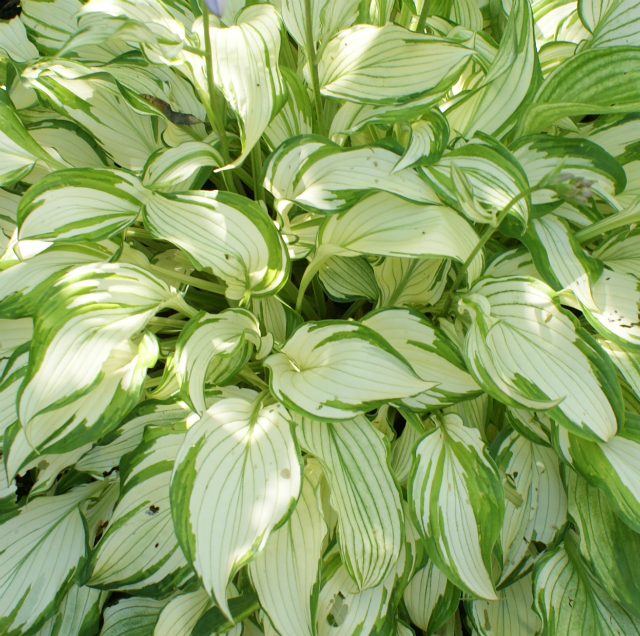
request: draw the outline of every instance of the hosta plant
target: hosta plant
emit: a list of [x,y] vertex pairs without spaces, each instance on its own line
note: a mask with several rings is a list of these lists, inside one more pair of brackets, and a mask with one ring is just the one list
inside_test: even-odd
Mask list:
[[0,636],[590,636],[640,636],[640,229],[640,4],[639,0],[277,0],[269,3],[245,0],[25,0],[3,4],[0,25],[0,434]]

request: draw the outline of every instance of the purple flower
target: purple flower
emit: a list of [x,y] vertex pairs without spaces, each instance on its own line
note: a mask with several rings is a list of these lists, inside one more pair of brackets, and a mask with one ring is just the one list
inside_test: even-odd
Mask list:
[[561,173],[555,176],[550,176],[546,185],[570,203],[585,206],[589,205],[589,201],[593,196],[593,191],[591,190],[592,182],[580,176],[575,176],[570,173]]
[[220,18],[221,18],[226,8],[227,0],[204,0],[207,7],[213,14]]

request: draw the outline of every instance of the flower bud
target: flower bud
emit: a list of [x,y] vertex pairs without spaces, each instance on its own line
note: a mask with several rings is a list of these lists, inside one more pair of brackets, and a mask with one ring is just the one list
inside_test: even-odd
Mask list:
[[592,182],[580,176],[575,176],[569,173],[561,173],[550,179],[544,186],[555,192],[570,203],[584,206],[588,205],[589,201],[593,196],[593,191],[591,190]]
[[221,18],[226,8],[227,0],[204,0],[207,7],[211,12],[219,18]]

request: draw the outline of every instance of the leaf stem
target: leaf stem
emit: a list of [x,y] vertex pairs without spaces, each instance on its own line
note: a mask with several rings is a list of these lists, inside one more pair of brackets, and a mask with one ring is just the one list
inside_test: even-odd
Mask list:
[[352,303],[345,313],[341,316],[341,320],[346,320],[355,315],[358,310],[364,306],[367,301],[367,298],[360,298]]
[[152,233],[147,230],[143,228],[131,227],[126,228],[126,235],[134,237],[141,239],[153,240],[155,241],[162,240],[155,237]]
[[265,194],[263,185],[261,180],[262,170],[262,157],[260,145],[260,141],[258,141],[251,150],[251,154],[253,178],[254,199],[257,201],[265,201]]
[[305,29],[306,45],[314,98],[314,103],[318,125],[318,131],[321,135],[326,136],[324,126],[324,118],[322,104],[322,97],[320,91],[320,86],[313,30],[311,0],[304,0],[305,18]]
[[541,188],[540,183],[538,185],[520,192],[512,198],[499,214],[494,225],[487,227],[484,233],[467,258],[460,269],[449,292],[446,300],[441,311],[441,315],[446,315],[450,309],[455,293],[462,282],[469,267],[477,255],[482,249],[497,230],[499,226],[505,219],[507,215],[518,202]]
[[314,294],[316,304],[316,308],[321,319],[326,318],[326,304],[322,287],[320,283],[319,279],[314,277],[312,281],[312,286]]
[[268,384],[253,371],[250,368],[246,367],[240,371],[238,375],[242,378],[248,383],[258,388],[265,393],[265,394],[269,392],[269,388]]
[[193,287],[221,295],[224,295],[226,291],[226,286],[197,278],[184,274],[172,271],[150,264],[146,268],[157,274],[189,285]]
[[[290,305],[294,305],[298,295],[298,290],[290,279],[288,280],[280,294],[285,301]],[[302,310],[303,308],[303,315],[312,320],[317,320],[319,317],[316,312],[307,299],[303,299]]]
[[423,4],[416,28],[416,33],[421,33],[424,31],[427,19],[429,14],[430,0],[423,0]]
[[626,210],[612,215],[600,220],[593,224],[583,228],[575,233],[574,236],[579,243],[585,243],[605,232],[611,231],[630,224],[640,222],[640,198],[638,196]]
[[162,375],[155,377],[149,377],[145,378],[144,383],[144,390],[148,390],[156,387],[160,385],[162,381],[163,377]]
[[203,56],[205,52],[202,49],[185,44],[184,43],[183,48],[183,49],[188,52],[196,55]]
[[304,299],[304,295],[315,274],[317,273],[328,258],[332,255],[330,251],[322,252],[322,246],[319,246],[313,258],[309,263],[306,268],[300,283],[296,301],[295,310],[299,313],[301,313],[302,304]]
[[187,320],[181,320],[173,318],[158,317],[154,317],[147,323],[151,326],[166,327],[173,328],[182,329],[187,322]]

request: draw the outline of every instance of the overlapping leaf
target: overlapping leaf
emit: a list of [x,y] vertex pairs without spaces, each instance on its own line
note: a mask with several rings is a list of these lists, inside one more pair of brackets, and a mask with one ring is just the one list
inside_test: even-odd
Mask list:
[[448,414],[441,425],[429,431],[414,448],[415,458],[409,484],[409,501],[430,558],[443,573],[460,588],[475,596],[489,600],[498,600],[491,574],[491,554],[499,535],[504,513],[504,494],[497,468],[489,457],[477,431],[463,427],[460,417]]
[[200,311],[183,329],[176,344],[176,370],[183,397],[197,413],[201,414],[206,410],[204,390],[205,383],[220,384],[231,378],[244,366],[254,350],[260,346],[260,330],[257,320],[250,312],[240,309],[230,309],[213,316]]
[[[153,347],[142,342],[145,354],[139,357],[130,338],[137,335],[158,309],[171,303],[174,297],[166,285],[136,266],[115,264],[81,266],[73,270],[58,282],[39,309],[35,323],[34,340],[39,345],[32,348],[27,371],[20,393],[18,412],[21,423],[35,447],[54,443],[68,427],[74,432],[65,410],[73,407],[73,401],[84,396],[102,383],[109,384],[111,392],[128,390],[127,382],[120,388],[122,378],[126,376],[130,382],[138,364],[146,369],[153,355]],[[52,429],[51,423],[43,426],[43,415],[46,411],[48,421],[57,408],[59,418],[57,427]],[[80,441],[88,441],[80,432],[71,443],[81,445]],[[115,428],[119,419],[105,425]],[[80,411],[76,426],[84,421]],[[102,408],[112,401],[111,394]]]
[[296,430],[302,448],[319,459],[324,468],[332,495],[331,501],[338,514],[338,536],[343,565],[360,590],[373,588],[380,584],[395,567],[400,555],[403,538],[404,517],[399,494],[388,466],[388,450],[380,435],[363,415],[348,422],[322,423],[302,418]]
[[288,140],[272,154],[266,167],[265,185],[275,197],[278,209],[282,211],[293,203],[309,210],[327,214],[347,210],[368,194],[378,191],[386,191],[418,203],[437,203],[437,198],[431,187],[412,170],[408,169],[393,172],[400,158],[393,150],[382,145],[376,145],[364,148],[343,149],[323,138],[311,135],[302,135]]
[[637,532],[640,528],[640,477],[636,458],[640,450],[640,422],[636,416],[628,413],[624,429],[606,443],[591,442],[556,428],[552,431],[554,444],[560,455],[570,463],[591,485],[600,489],[607,495],[610,504],[627,524]]
[[[477,235],[471,226],[451,208],[435,205],[419,205],[405,201],[386,193],[379,193],[365,199],[340,215],[332,215],[323,222],[318,233],[316,253],[305,275],[303,285],[308,283],[311,277],[328,258],[336,256],[356,256],[362,254],[412,258],[449,258],[463,262],[469,257],[477,241]],[[482,254],[477,254],[469,268],[469,279],[475,279],[482,268]]]
[[[569,513],[580,531],[580,552],[590,568],[610,595],[637,619],[640,619],[637,600],[640,589],[636,567],[639,557],[640,540],[637,533],[633,531],[617,517],[603,492],[591,486],[573,472],[568,472],[566,478],[569,501]],[[619,552],[619,546],[624,546],[624,553]]]
[[177,426],[148,428],[138,448],[123,459],[120,466],[122,484],[119,499],[107,529],[91,556],[88,566],[87,585],[100,589],[136,592],[148,595],[161,595],[172,590],[192,574],[178,544],[173,528],[169,498],[169,486],[175,459],[187,433]]
[[21,508],[19,514],[4,522],[0,550],[2,599],[0,603],[0,627],[7,636],[16,636],[30,630],[36,630],[57,612],[58,606],[73,584],[80,561],[86,554],[85,528],[79,506],[85,499],[99,493],[100,485],[94,484],[58,497],[40,498]]
[[103,169],[78,168],[80,169],[59,170],[40,180],[21,200],[18,212],[19,240],[45,240],[88,241],[104,239],[121,232],[135,221],[148,195],[137,179],[124,171]]
[[[472,316],[473,324],[465,339],[465,356],[471,372],[484,389],[510,405],[548,411],[557,421],[575,433],[589,439],[609,440],[616,433],[618,426],[616,419],[622,417],[615,378],[611,374],[611,369],[595,344],[579,337],[572,321],[557,306],[552,290],[538,280],[521,277],[481,279],[461,302],[461,308]],[[614,402],[617,415],[609,400]]]
[[239,300],[251,295],[258,297],[274,294],[286,281],[289,265],[286,247],[269,217],[258,204],[240,195],[219,191],[198,191],[187,194],[172,194],[156,195],[149,203],[143,213],[144,225],[157,237],[171,242],[181,248],[198,269],[210,268],[213,273],[227,283],[227,297]]
[[316,632],[315,617],[319,587],[320,562],[327,528],[321,513],[318,487],[311,484],[310,474],[306,471],[299,500],[289,520],[269,538],[265,548],[249,566],[252,580],[260,599],[262,606],[281,636],[310,636]]
[[384,337],[409,363],[420,379],[439,383],[428,391],[415,397],[403,399],[402,404],[412,409],[425,409],[449,404],[477,396],[481,390],[467,371],[460,353],[445,333],[434,328],[420,314],[404,309],[388,309],[375,312],[365,317],[361,322]]
[[575,535],[569,535],[562,546],[548,552],[540,559],[534,571],[534,608],[543,621],[543,630],[566,634],[570,636],[587,633],[598,633],[604,636],[623,634],[632,636],[640,632],[640,623],[613,600],[608,595],[588,569],[580,556]]
[[221,399],[208,409],[202,418],[190,428],[176,459],[171,482],[171,507],[175,530],[180,546],[197,573],[204,587],[214,598],[226,616],[231,617],[225,590],[230,580],[239,568],[253,560],[264,547],[271,531],[280,526],[291,512],[300,492],[301,472],[299,453],[287,412],[278,405],[263,405],[263,396],[247,389],[237,396]]
[[391,23],[382,27],[359,25],[342,31],[326,47],[319,65],[320,81],[324,95],[360,103],[379,104],[401,104],[431,93],[444,92],[453,85],[473,54],[472,50],[452,40],[412,33]]
[[271,370],[270,384],[273,394],[289,408],[313,419],[322,420],[347,420],[392,400],[415,396],[431,388],[435,383],[421,380],[400,354],[382,337],[370,328],[361,324],[336,321],[306,323],[295,332],[278,353],[274,353],[265,360],[265,365]]
[[557,457],[550,448],[536,444],[513,432],[501,440],[497,449],[496,462],[513,485],[520,499],[505,500],[505,518],[501,533],[501,544],[503,556],[503,566],[500,578],[500,584],[513,582],[531,567],[533,559],[530,546],[533,541],[549,545],[563,528],[566,522],[567,508],[567,499],[560,475],[560,469]]
[[249,6],[241,13],[235,25],[228,28],[212,28],[211,47],[213,79],[238,117],[243,152],[229,167],[239,165],[259,140],[266,127],[284,104],[286,97],[286,88],[277,64],[280,46],[280,16],[272,4]]

